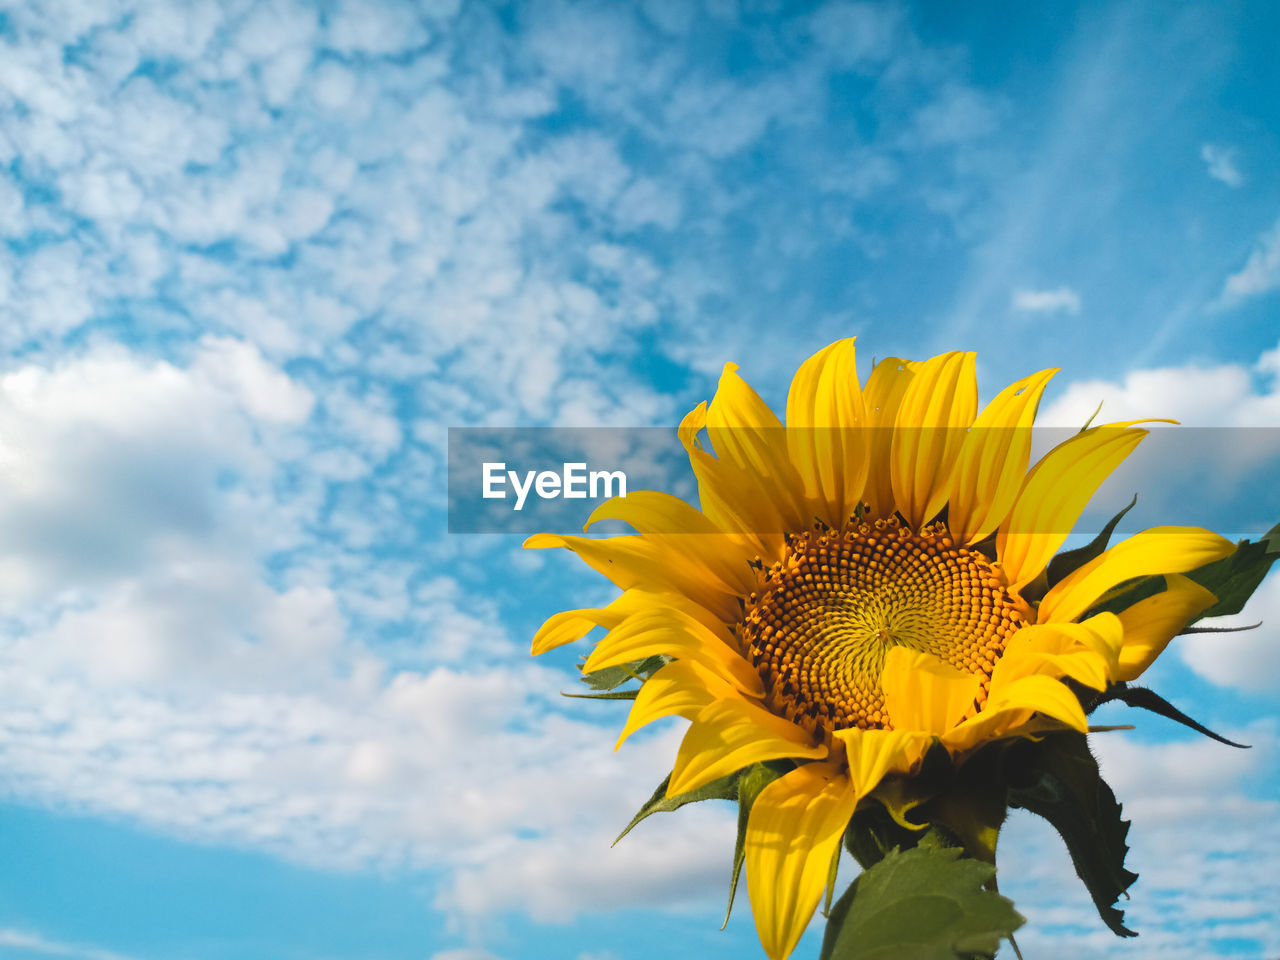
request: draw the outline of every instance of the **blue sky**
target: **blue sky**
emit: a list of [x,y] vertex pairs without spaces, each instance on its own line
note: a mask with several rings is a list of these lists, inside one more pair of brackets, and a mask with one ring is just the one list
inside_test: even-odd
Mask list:
[[[1280,427],[1280,8],[1271,3],[879,4],[656,0],[640,3],[161,3],[44,1],[0,6],[0,956],[84,960],[630,960],[758,955],[746,908],[718,933],[733,833],[729,810],[696,808],[646,825],[612,851],[607,843],[668,769],[680,731],[663,726],[611,753],[622,711],[571,700],[573,651],[531,662],[527,638],[547,614],[610,596],[566,557],[519,553],[518,538],[445,534],[444,459],[447,426],[668,426],[710,393],[727,359],[778,406],[795,365],[834,338],[857,334],[863,358],[976,349],[983,396],[1038,368],[1062,367],[1045,401],[1045,419],[1077,424],[1103,399],[1109,417],[1168,415],[1204,427]],[[1280,645],[1270,629],[1184,640],[1150,674],[1168,697],[1254,749],[1236,753],[1152,717],[1097,744],[1104,767],[1133,817],[1134,941],[1118,942],[1101,927],[1049,828],[1017,819],[1002,840],[1002,885],[1031,920],[1020,940],[1030,958],[1264,956],[1280,954],[1277,739]],[[1280,579],[1270,579],[1242,619],[1280,623]]]

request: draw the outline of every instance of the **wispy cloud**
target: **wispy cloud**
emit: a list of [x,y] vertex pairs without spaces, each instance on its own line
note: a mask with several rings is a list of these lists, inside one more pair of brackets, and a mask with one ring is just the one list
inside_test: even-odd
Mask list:
[[1042,290],[1020,289],[1014,291],[1011,298],[1011,305],[1014,310],[1032,313],[1058,313],[1063,312],[1074,315],[1079,314],[1082,304],[1080,294],[1072,288],[1063,286],[1055,289]]
[[1237,151],[1233,148],[1207,143],[1201,146],[1200,155],[1206,166],[1208,176],[1232,188],[1240,188],[1244,183],[1244,178],[1237,164]]
[[1243,267],[1225,281],[1219,303],[1228,305],[1267,293],[1280,287],[1280,218],[1269,229],[1261,234]]
[[123,954],[91,946],[61,942],[49,939],[39,934],[24,930],[12,928],[0,928],[0,947],[7,947],[45,956],[64,958],[68,960],[137,960]]

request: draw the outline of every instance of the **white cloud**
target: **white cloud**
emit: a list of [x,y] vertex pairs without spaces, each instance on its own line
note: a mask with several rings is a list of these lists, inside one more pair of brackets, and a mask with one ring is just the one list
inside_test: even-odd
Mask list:
[[[0,589],[0,603],[7,605],[50,595],[59,585],[82,586],[107,577],[130,576],[166,555],[172,559],[178,543],[203,551],[228,516],[248,517],[269,490],[273,469],[267,447],[278,430],[298,426],[309,414],[311,394],[265,361],[251,346],[223,338],[207,338],[197,345],[189,368],[140,359],[111,345],[52,366],[25,365],[0,376],[0,525],[4,546],[0,559],[9,575]],[[220,492],[229,470],[238,478],[238,493],[225,498]],[[263,515],[259,535],[281,527]]]
[[1208,175],[1213,179],[1233,188],[1238,188],[1243,185],[1244,179],[1236,163],[1237,151],[1232,148],[1206,143],[1201,146],[1200,155],[1206,166]]
[[[376,863],[433,874],[440,906],[464,917],[513,908],[550,918],[637,902],[672,905],[697,896],[721,870],[732,845],[724,815],[673,823],[686,854],[676,862],[639,843],[609,854],[608,842],[668,768],[677,745],[671,729],[636,741],[621,759],[609,753],[614,731],[566,717],[559,693],[573,678],[529,662],[501,622],[496,602],[471,595],[456,576],[424,576],[417,562],[377,562],[306,533],[319,522],[327,488],[312,473],[313,394],[243,341],[208,336],[181,367],[106,344],[49,366],[29,362],[0,377],[3,574],[6,627],[0,638],[0,755],[9,796],[94,815],[122,816],[188,839],[259,847],[307,863],[358,869]],[[380,391],[339,390],[323,398],[324,414],[341,420],[356,458],[384,458],[400,439]],[[377,512],[355,499],[349,522],[373,523],[361,544],[404,524],[397,502],[376,497]],[[412,643],[364,644],[354,626],[391,624],[409,629]],[[303,553],[268,576],[263,560]]]
[[1236,363],[1207,366],[1193,365],[1138,370],[1127,373],[1121,383],[1099,380],[1073,382],[1037,416],[1037,425],[1079,428],[1102,402],[1098,423],[1151,417],[1170,417],[1189,427],[1273,427],[1280,422],[1280,380],[1276,375],[1276,350],[1264,352],[1252,366]]
[[1066,286],[1048,290],[1018,289],[1013,292],[1011,302],[1013,309],[1024,312],[1041,313],[1057,313],[1062,312],[1074,315],[1079,314],[1082,305],[1079,293],[1071,288]]
[[1228,277],[1225,282],[1220,301],[1225,305],[1267,293],[1280,287],[1280,219],[1269,229],[1260,235],[1248,259],[1240,271]]
[[8,947],[46,956],[66,958],[66,960],[131,960],[126,955],[91,946],[74,944],[52,940],[31,931],[14,928],[0,928],[0,947]]
[[710,897],[720,895],[735,841],[731,809],[683,809],[673,816],[639,826],[615,847],[609,847],[623,824],[610,825],[596,831],[580,831],[558,837],[555,842],[506,842],[498,855],[479,867],[465,867],[456,873],[451,887],[436,902],[445,909],[480,915],[513,905],[540,922],[561,923],[572,921],[577,915],[649,907],[684,905],[693,910],[704,910]]
[[345,1],[328,18],[327,42],[329,47],[341,53],[384,55],[396,54],[427,43],[429,32],[411,7],[398,5],[382,5]]

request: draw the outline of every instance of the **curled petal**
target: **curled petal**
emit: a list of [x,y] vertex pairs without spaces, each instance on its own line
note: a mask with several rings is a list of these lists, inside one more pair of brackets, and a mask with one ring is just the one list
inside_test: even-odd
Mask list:
[[741,593],[749,592],[754,580],[748,562],[756,553],[741,537],[725,533],[704,514],[681,499],[662,492],[642,490],[605,501],[594,510],[584,526],[584,533],[597,522],[610,519],[621,520],[631,525],[638,533],[652,537],[669,546],[674,554],[682,555],[697,563],[728,588]]
[[603,638],[588,657],[582,669],[592,672],[658,655],[695,661],[724,681],[749,696],[762,697],[764,692],[762,681],[754,669],[731,645],[725,633],[711,630],[705,624],[682,612],[674,610],[655,610],[630,616]]
[[1186,572],[1230,555],[1236,548],[1230,541],[1202,527],[1155,527],[1126,539],[1075,571],[1051,588],[1040,603],[1038,617],[1040,621],[1066,622],[1075,619],[1096,603],[1105,593],[1123,582],[1137,577]]
[[[668,537],[639,535],[604,538],[576,537],[542,533],[529,537],[524,544],[524,548],[537,549],[561,547],[570,549],[591,567],[622,589],[641,587],[685,595],[702,606],[714,611],[727,621],[737,615],[737,588],[714,573],[699,559],[681,549],[683,544]],[[698,537],[684,537],[686,542]]]
[[692,720],[707,705],[719,699],[731,699],[740,696],[735,688],[693,661],[676,660],[662,667],[644,682],[633,704],[626,724],[615,746],[615,751],[635,731],[660,718],[676,715]]
[[[1087,719],[1076,696],[1058,680],[1044,675],[1033,675],[1018,678],[997,687],[993,680],[991,692],[981,712],[969,718],[941,737],[942,742],[953,752],[968,750],[986,741],[1008,736],[1023,735],[1064,725],[1083,733],[1088,729]],[[1036,713],[1050,719],[1048,724],[1036,722]]]
[[1215,603],[1217,599],[1213,593],[1186,577],[1176,574],[1166,575],[1167,590],[1140,601],[1118,614],[1123,628],[1123,645],[1120,651],[1116,680],[1132,681],[1142,674],[1175,636],[1184,629],[1187,623]]

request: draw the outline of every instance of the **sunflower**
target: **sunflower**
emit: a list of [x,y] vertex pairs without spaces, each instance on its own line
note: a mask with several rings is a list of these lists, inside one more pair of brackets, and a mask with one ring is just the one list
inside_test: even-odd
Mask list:
[[[582,669],[592,672],[661,655],[666,663],[643,682],[619,741],[659,717],[678,715],[692,721],[676,756],[667,795],[681,795],[761,761],[793,760],[792,769],[766,785],[752,804],[745,836],[747,887],[760,940],[771,960],[789,956],[821,900],[842,836],[856,808],[890,776],[909,777],[937,743],[958,763],[988,742],[1089,727],[1076,689],[1102,690],[1140,675],[1187,622],[1215,602],[1214,595],[1182,574],[1232,553],[1232,543],[1202,528],[1162,526],[1130,536],[1045,589],[1047,567],[1099,485],[1148,433],[1134,421],[1089,427],[1052,449],[1029,470],[1032,422],[1053,369],[1013,382],[979,413],[974,353],[950,352],[925,361],[881,360],[860,384],[852,338],[832,344],[803,363],[791,383],[784,424],[728,363],[713,399],[690,412],[678,429],[698,483],[701,510],[663,492],[638,492],[603,503],[588,520],[625,520],[638,534],[605,538],[535,535],[526,547],[566,547],[624,591],[605,608],[571,610],[551,616],[532,641],[535,655],[605,628]],[[1165,578],[1165,589],[1118,612],[1090,613],[1122,583],[1152,576]]]

